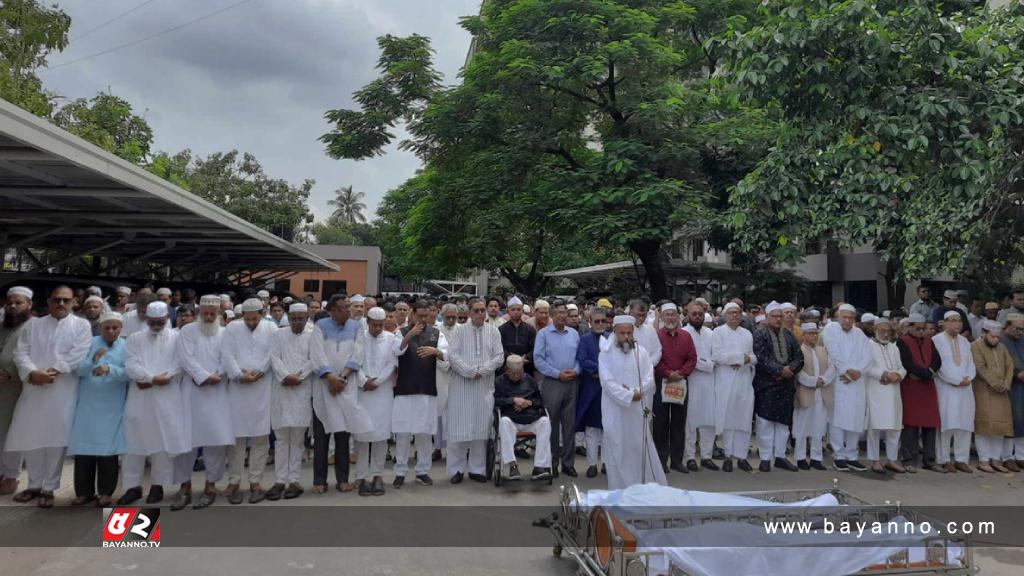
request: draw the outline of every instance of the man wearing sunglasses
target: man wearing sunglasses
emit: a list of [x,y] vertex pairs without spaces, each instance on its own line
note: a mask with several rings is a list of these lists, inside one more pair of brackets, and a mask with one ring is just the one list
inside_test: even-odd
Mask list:
[[590,331],[580,337],[577,358],[581,371],[577,402],[576,431],[583,432],[588,466],[586,476],[592,479],[598,472],[599,454],[603,432],[601,416],[601,398],[602,390],[598,372],[598,364],[601,340],[610,335],[612,311],[608,308],[598,306],[590,311]]

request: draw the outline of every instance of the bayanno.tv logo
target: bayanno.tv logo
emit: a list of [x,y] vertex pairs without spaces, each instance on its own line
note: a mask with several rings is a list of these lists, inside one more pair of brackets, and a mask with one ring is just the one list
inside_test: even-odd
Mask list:
[[102,548],[158,548],[160,544],[160,508],[147,508],[120,507],[116,508],[105,508],[103,512],[103,523]]

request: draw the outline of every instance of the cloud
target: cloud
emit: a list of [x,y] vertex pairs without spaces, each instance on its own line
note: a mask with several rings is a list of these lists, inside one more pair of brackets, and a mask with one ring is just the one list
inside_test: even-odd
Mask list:
[[[317,181],[310,204],[319,218],[330,214],[326,204],[336,187],[351,185],[365,194],[371,216],[384,193],[412,176],[420,164],[415,156],[390,147],[386,156],[360,162],[331,160],[316,139],[330,128],[322,118],[326,109],[352,106],[351,93],[376,76],[377,36],[419,34],[430,37],[437,52],[435,64],[449,83],[455,83],[469,46],[470,36],[458,26],[458,17],[478,12],[479,0],[288,0],[253,0],[235,8],[150,41],[40,73],[47,87],[68,98],[87,97],[106,89],[130,101],[138,113],[144,113],[155,132],[156,149],[174,151],[187,147],[202,155],[221,150],[238,149],[254,153],[270,175],[298,183],[309,177]],[[116,0],[78,0],[59,3],[72,18],[71,44],[64,52],[50,56],[50,64],[60,64],[157,33],[232,4],[232,0],[191,0],[157,1],[76,42],[73,38],[127,10],[124,3]]]

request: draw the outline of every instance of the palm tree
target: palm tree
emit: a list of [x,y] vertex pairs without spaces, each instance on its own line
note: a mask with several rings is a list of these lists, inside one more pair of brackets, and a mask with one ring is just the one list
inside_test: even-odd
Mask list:
[[328,201],[328,205],[334,208],[330,219],[335,222],[349,224],[362,223],[366,223],[366,218],[363,212],[366,208],[365,204],[360,201],[365,195],[361,192],[355,192],[351,186],[338,188],[334,191],[335,197]]

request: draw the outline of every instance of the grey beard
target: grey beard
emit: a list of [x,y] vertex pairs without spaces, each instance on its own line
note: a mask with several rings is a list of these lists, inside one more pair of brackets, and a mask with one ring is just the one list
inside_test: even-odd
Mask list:
[[621,350],[625,353],[630,353],[633,349],[633,345],[631,341],[617,341],[616,344],[619,348]]
[[198,319],[197,322],[199,326],[200,332],[205,336],[212,336],[216,335],[217,331],[220,327],[219,322],[208,323],[203,321],[202,319]]

